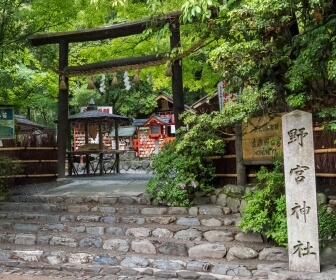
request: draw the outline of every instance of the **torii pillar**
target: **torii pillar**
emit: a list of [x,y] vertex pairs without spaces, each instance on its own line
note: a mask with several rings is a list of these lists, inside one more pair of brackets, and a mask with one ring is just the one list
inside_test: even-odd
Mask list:
[[[58,99],[58,112],[57,135],[58,159],[58,180],[65,179],[65,171],[66,153],[67,143],[69,133],[68,110],[69,100],[68,95],[69,97],[69,88],[68,77],[65,77],[66,89],[59,88]],[[69,43],[63,40],[59,42],[59,72],[62,73],[63,69],[68,66]],[[59,85],[61,80],[61,75],[60,73],[59,80]]]

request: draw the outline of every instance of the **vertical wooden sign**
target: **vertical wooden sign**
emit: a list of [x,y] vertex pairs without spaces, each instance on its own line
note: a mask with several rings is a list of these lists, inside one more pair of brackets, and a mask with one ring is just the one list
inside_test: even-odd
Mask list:
[[289,269],[295,271],[320,272],[319,246],[318,231],[316,187],[313,136],[312,115],[306,112],[296,110],[282,117],[282,127],[284,158],[285,172],[286,194],[287,221],[288,235]]

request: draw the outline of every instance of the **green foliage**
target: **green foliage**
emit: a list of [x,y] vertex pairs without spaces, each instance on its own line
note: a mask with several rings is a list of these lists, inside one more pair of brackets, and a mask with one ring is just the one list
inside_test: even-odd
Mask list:
[[250,231],[265,234],[267,238],[271,238],[281,245],[287,244],[286,206],[285,202],[284,187],[285,187],[282,162],[276,160],[273,171],[269,171],[263,166],[257,174],[258,182],[253,190],[245,195],[244,199],[246,200],[247,204],[241,221],[239,225],[240,228],[245,231]]
[[[214,168],[210,161],[207,157],[217,152],[223,153],[224,145],[223,140],[216,136],[213,130],[208,126],[206,122],[202,122],[196,123],[196,119],[191,116],[186,118],[188,123],[194,123],[194,129],[180,136],[173,142],[166,143],[155,158],[150,170],[154,172],[154,178],[151,179],[147,187],[147,191],[151,196],[155,203],[174,206],[188,206],[192,204],[193,195],[197,191],[202,191],[207,192],[212,190],[211,181],[213,178]],[[203,129],[201,134],[196,132]]]
[[[286,212],[285,185],[283,171],[283,163],[276,160],[273,171],[269,171],[263,166],[257,174],[258,184],[248,193],[244,197],[247,203],[247,206],[244,211],[240,224],[238,225],[242,230],[265,234],[265,236],[274,240],[281,245],[287,245],[287,225]],[[320,247],[322,248],[326,247],[329,241],[336,239],[336,213],[327,207],[322,205],[318,210],[318,222]]]
[[320,247],[322,248],[326,247],[331,240],[335,240],[336,238],[336,212],[333,211],[325,206],[322,206],[318,211],[319,231],[319,235]]
[[197,190],[206,191],[211,189],[209,185],[213,171],[212,169],[205,166],[205,162],[199,155],[191,154],[187,154],[184,152],[177,152],[177,140],[166,144],[156,157],[150,170],[154,171],[155,177],[150,180],[146,190],[151,196],[156,204],[162,204],[170,206],[187,206],[191,205],[192,196]]
[[191,22],[195,20],[195,18],[204,21],[211,18],[211,10],[210,8],[218,7],[218,1],[208,0],[205,1],[201,0],[197,1],[193,0],[188,0],[190,1],[184,1],[184,2],[181,8],[183,12],[182,22],[186,23]]
[[5,156],[0,156],[0,196],[8,197],[9,188],[10,188],[11,184],[12,186],[14,179],[10,177],[17,174],[22,171],[22,166],[18,163],[14,162],[13,164],[12,160],[9,157]]

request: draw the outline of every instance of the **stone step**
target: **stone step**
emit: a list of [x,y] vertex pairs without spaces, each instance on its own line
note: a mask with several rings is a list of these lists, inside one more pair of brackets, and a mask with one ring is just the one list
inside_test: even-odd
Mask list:
[[[190,230],[179,231],[175,236],[180,233],[182,237],[187,237],[190,239],[166,238],[158,237],[150,234],[149,230],[145,228],[131,228],[127,230],[125,235],[115,234],[116,228],[111,228],[109,233],[94,234],[85,232],[68,233],[50,232],[29,233],[25,232],[20,233],[9,231],[0,234],[0,239],[3,244],[8,243],[31,246],[39,245],[48,246],[62,246],[74,248],[85,248],[89,247],[96,248],[113,249],[120,252],[143,251],[142,253],[148,253],[194,257],[194,252],[201,248],[208,251],[206,253],[212,258],[223,258],[222,254],[234,247],[247,248],[250,252],[250,258],[258,257],[258,253],[267,248],[274,246],[274,244],[270,243],[243,242],[235,240],[230,235],[230,240],[228,236],[218,235],[219,231],[212,231],[206,232],[219,239],[209,241],[205,239],[191,239]],[[146,233],[144,235],[134,234],[136,232]],[[219,255],[215,253],[220,249]],[[137,246],[142,246],[142,248],[137,248]],[[214,249],[214,254],[211,253]]]
[[25,196],[27,195],[14,195],[10,196],[9,200],[13,202],[43,203],[60,204],[66,203],[70,204],[93,203],[112,205],[117,203],[127,205],[133,204],[142,205],[151,205],[150,197],[146,194],[142,194],[137,196],[121,196],[117,197],[111,196],[80,196],[66,195],[62,196],[62,195],[58,196],[52,195],[53,196],[46,195],[42,195],[36,194],[38,195]]
[[[233,215],[231,209],[227,207],[223,207],[216,205],[202,205],[190,207],[161,207],[150,205],[127,205],[118,203],[114,204],[107,204],[93,203],[65,202],[56,204],[47,202],[0,202],[0,211],[20,212],[41,212],[45,213],[60,212],[78,213],[85,212],[104,213],[117,214],[115,213],[124,214],[160,215],[158,216],[167,215],[187,215],[218,216],[224,216]],[[237,213],[232,216],[238,217],[241,215]]]
[[[193,272],[189,275],[195,275],[191,278],[187,277],[170,275],[168,279],[176,278],[183,279],[229,279],[223,276],[251,277],[251,276],[267,278],[267,274],[270,269],[276,267],[286,267],[286,263],[279,261],[270,261],[265,259],[241,260],[233,260],[229,262],[224,259],[215,261],[204,257],[200,255],[197,260],[180,257],[168,256],[164,258],[153,254],[149,255],[135,253],[116,256],[114,251],[104,250],[93,248],[88,252],[82,250],[78,251],[65,250],[61,247],[57,247],[53,250],[47,250],[43,247],[36,246],[33,250],[22,246],[20,247],[15,246],[11,248],[0,250],[0,264],[8,266],[21,267],[40,268],[66,270],[70,267],[74,270],[90,273],[97,275],[104,275],[108,272],[114,274],[119,272],[123,269],[133,269],[139,272],[134,272],[133,276],[145,270],[153,271],[149,275],[159,276],[156,272],[168,273],[173,270],[176,274],[178,271]],[[206,274],[216,278],[205,278]],[[204,278],[198,278],[203,274]]]
[[42,232],[56,232],[79,233],[86,233],[94,235],[111,234],[124,236],[145,237],[151,236],[158,238],[171,238],[183,240],[195,240],[199,241],[204,239],[210,242],[225,242],[234,240],[255,242],[262,243],[263,240],[260,234],[250,234],[246,235],[233,226],[218,226],[214,227],[204,226],[193,226],[191,227],[183,225],[167,224],[162,225],[153,223],[142,224],[130,223],[109,223],[104,220],[97,222],[92,222],[84,220],[78,221],[62,221],[50,222],[42,220],[10,220],[8,219],[0,224],[0,232],[7,232],[11,231],[20,233],[25,232],[31,233]]
[[54,213],[50,214],[40,213],[8,212],[0,211],[0,218],[6,222],[0,224],[0,229],[6,229],[13,226],[13,224],[22,223],[35,223],[39,224],[44,223],[48,225],[51,224],[65,224],[70,222],[75,224],[82,223],[93,223],[97,225],[102,223],[106,225],[128,225],[133,224],[145,226],[151,224],[155,225],[183,227],[190,227],[201,228],[206,227],[214,229],[222,228],[224,230],[238,231],[238,229],[234,226],[236,222],[236,218],[232,216],[231,218],[214,218],[207,216],[200,217],[198,216],[174,216],[164,215],[160,216],[142,215],[132,215],[110,214],[75,213],[74,214],[64,213]]
[[73,274],[117,275],[119,279],[127,279],[126,276],[135,277],[130,279],[141,279],[148,276],[152,279],[232,279],[267,279],[267,271],[275,266],[285,267],[288,254],[286,249],[264,242],[260,234],[242,233],[236,226],[240,219],[240,214],[227,207],[216,205],[198,205],[191,207],[167,207],[150,205],[148,196],[143,195],[136,197],[90,197],[60,196],[56,197],[38,196],[14,196],[11,202],[0,202],[0,240],[2,245],[0,251],[0,264],[6,267],[40,269],[47,271],[55,270]]
[[[283,253],[283,248],[269,248],[274,244],[264,244],[259,236],[252,234],[236,233],[234,236],[235,240],[229,241],[222,239],[228,237],[221,232],[210,230],[202,232],[203,241],[196,240],[195,236],[200,232],[193,228],[184,229],[174,232],[176,234],[165,236],[170,225],[165,228],[154,228],[152,224],[149,228],[122,228],[114,227],[104,228],[102,223],[102,228],[98,227],[91,227],[90,224],[85,226],[85,232],[72,234],[61,234],[57,232],[43,232],[42,228],[36,233],[11,233],[7,228],[7,232],[0,235],[2,244],[2,248],[15,249],[27,252],[34,251],[40,247],[47,251],[61,251],[72,250],[85,256],[90,255],[88,258],[93,259],[92,255],[94,251],[99,251],[95,254],[106,254],[111,255],[111,252],[119,258],[140,255],[152,260],[154,258],[172,258],[179,263],[182,257],[187,263],[194,260],[211,259],[216,264],[224,262],[223,266],[215,268],[222,273],[224,271],[239,270],[240,275],[252,274],[252,272],[255,268],[249,270],[245,267],[246,262],[253,262],[257,259],[267,259],[270,254],[268,250],[272,249],[271,260],[275,255],[278,262],[280,254],[284,259],[287,254],[286,249]],[[219,238],[217,242],[212,243],[206,242],[205,235],[208,239],[213,234],[215,238]],[[233,264],[233,262],[239,260],[239,266]],[[173,237],[179,234],[182,240]],[[120,236],[116,235],[115,232],[119,232]],[[229,234],[230,239],[234,234]],[[29,224],[21,224],[29,227]],[[111,234],[106,234],[107,230]],[[0,256],[5,254],[0,252]],[[229,266],[225,263],[229,261]],[[169,232],[173,233],[173,229]],[[104,233],[100,235],[97,233]]]

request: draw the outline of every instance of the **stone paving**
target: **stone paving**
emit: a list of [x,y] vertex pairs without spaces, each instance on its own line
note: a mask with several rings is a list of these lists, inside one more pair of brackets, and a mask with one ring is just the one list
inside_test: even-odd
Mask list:
[[0,202],[0,216],[3,221],[0,225],[0,235],[1,247],[0,251],[1,279],[7,276],[12,280],[16,277],[42,277],[52,279],[192,279],[204,280],[229,279],[250,279],[256,280],[267,279],[270,271],[287,268],[288,254],[286,249],[264,241],[260,234],[244,233],[239,231],[236,225],[240,218],[239,207],[236,203],[225,203],[223,194],[219,192],[211,200],[220,204],[203,204],[204,199],[199,199],[201,204],[190,207],[171,207],[151,205],[149,197],[138,187],[145,184],[135,184],[135,190],[129,190],[127,195],[122,194],[116,182],[115,189],[119,189],[117,195],[113,194],[113,183],[110,181],[97,184],[93,193],[79,192],[73,186],[83,187],[83,183],[70,184],[53,191],[30,196],[22,195],[13,196],[11,202]]

